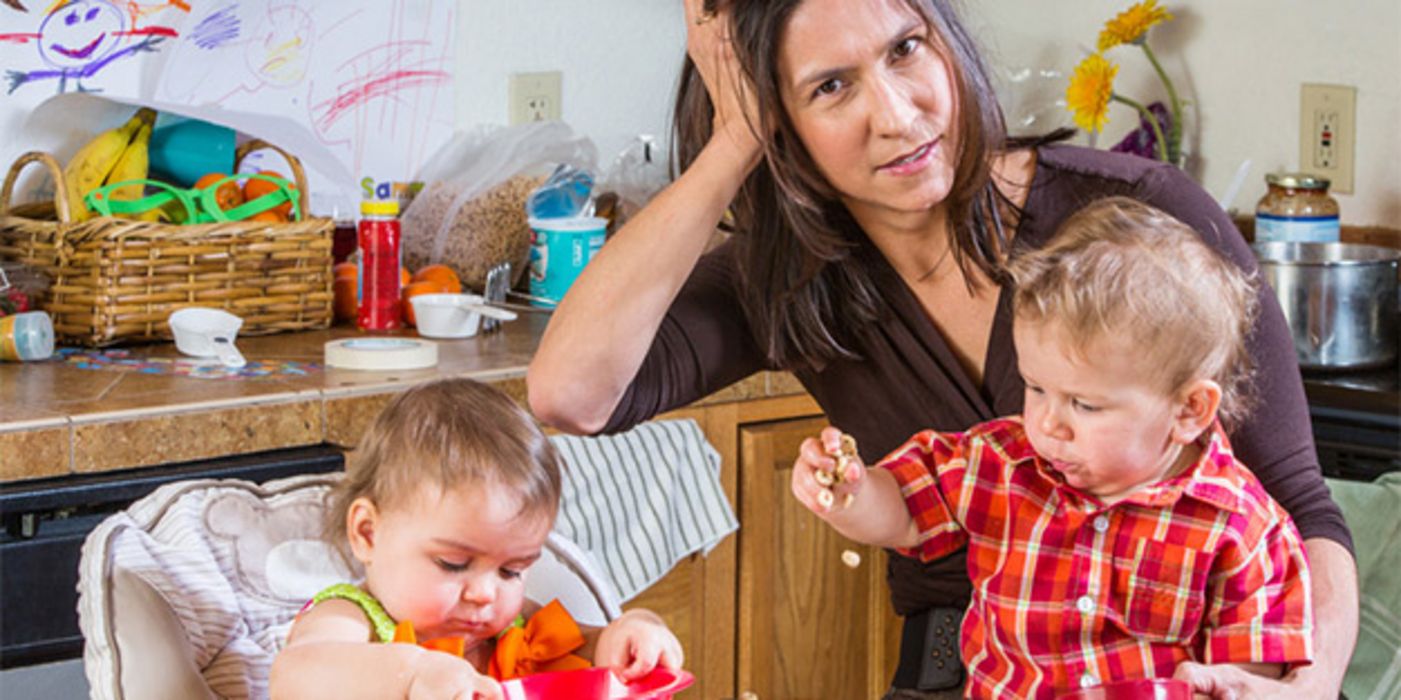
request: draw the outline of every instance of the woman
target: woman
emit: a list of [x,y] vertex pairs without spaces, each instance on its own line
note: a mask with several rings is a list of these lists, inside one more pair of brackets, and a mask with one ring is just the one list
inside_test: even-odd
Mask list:
[[[1134,197],[1175,215],[1245,269],[1255,268],[1249,249],[1212,199],[1170,165],[1069,146],[1006,140],[1000,111],[974,44],[944,0],[727,0],[716,13],[701,0],[687,0],[688,56],[677,104],[680,176],[606,245],[559,306],[528,372],[530,403],[537,417],[575,432],[614,431],[683,405],[763,368],[792,370],[835,424],[855,434],[865,459],[877,459],[921,427],[955,430],[1021,410],[1024,390],[1012,348],[1003,262],[1019,250],[1042,245],[1065,217],[1089,200],[1116,194]],[[1190,665],[1178,670],[1202,691],[1317,698],[1337,695],[1356,632],[1356,584],[1350,536],[1321,479],[1291,342],[1277,303],[1266,291],[1252,349],[1257,360],[1259,412],[1231,435],[1234,446],[1300,526],[1314,569],[1318,662],[1277,681],[1245,677],[1225,668]],[[950,685],[920,674],[920,645],[936,609],[964,607],[969,584],[961,555],[925,566],[895,558],[888,576],[897,612],[907,617],[896,691]],[[705,243],[728,207],[738,236],[705,256]]]

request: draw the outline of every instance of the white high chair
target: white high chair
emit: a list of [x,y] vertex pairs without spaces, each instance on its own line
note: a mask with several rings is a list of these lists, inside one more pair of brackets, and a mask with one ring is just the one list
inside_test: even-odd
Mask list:
[[[84,664],[93,699],[266,698],[270,662],[283,645],[293,617],[316,591],[331,583],[356,579],[359,575],[321,539],[325,495],[340,474],[321,474],[276,480],[260,485],[238,480],[194,480],[166,485],[100,524],[86,539],[80,564],[79,617],[85,641]],[[602,626],[621,614],[619,598],[587,553],[560,535],[551,533],[541,560],[531,567],[526,579],[526,596],[542,604],[556,597],[582,625]]]

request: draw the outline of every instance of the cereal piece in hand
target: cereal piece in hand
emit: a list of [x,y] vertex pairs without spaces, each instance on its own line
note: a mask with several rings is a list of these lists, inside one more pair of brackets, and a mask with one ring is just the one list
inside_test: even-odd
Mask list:
[[830,511],[834,503],[834,495],[830,489],[824,489],[818,492],[817,499],[818,504],[822,507],[824,511]]

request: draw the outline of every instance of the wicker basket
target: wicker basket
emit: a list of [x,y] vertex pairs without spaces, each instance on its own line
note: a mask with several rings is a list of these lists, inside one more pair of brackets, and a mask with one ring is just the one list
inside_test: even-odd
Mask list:
[[[243,221],[181,226],[108,217],[73,222],[59,165],[50,155],[31,151],[15,161],[0,191],[0,260],[18,260],[46,272],[54,283],[39,305],[53,317],[55,330],[61,340],[96,347],[127,341],[170,339],[171,333],[166,321],[172,311],[191,306],[223,309],[244,319],[239,335],[256,335],[328,327],[333,314],[332,220],[323,217],[285,223]],[[34,161],[46,167],[55,184],[54,202],[9,207],[13,189],[22,169]],[[294,173],[302,213],[307,209],[307,189],[304,169],[296,158],[264,141],[249,141],[237,150],[236,163],[255,149],[272,148],[284,156]]]

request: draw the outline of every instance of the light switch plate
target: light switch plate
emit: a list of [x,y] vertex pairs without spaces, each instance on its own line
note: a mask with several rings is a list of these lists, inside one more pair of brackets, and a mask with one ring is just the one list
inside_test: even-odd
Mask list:
[[559,71],[511,74],[509,81],[508,100],[510,112],[510,124],[515,125],[538,121],[550,121],[562,119],[561,90],[562,76]]
[[1301,89],[1300,143],[1300,171],[1329,178],[1331,182],[1330,191],[1350,195],[1354,190],[1354,154],[1356,139],[1356,88],[1351,86],[1319,84],[1302,84]]

